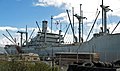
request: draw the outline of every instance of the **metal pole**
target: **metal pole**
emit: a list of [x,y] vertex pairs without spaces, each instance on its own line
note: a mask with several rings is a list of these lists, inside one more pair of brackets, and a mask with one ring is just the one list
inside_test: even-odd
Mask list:
[[[72,11],[73,17],[73,33],[74,35],[74,7],[72,7]],[[73,43],[74,43],[74,39],[75,39],[73,35]]]
[[[70,24],[71,25],[72,33],[74,30],[74,29],[72,25],[71,21],[68,10],[66,10],[69,20],[70,23],[68,27],[69,29]],[[75,34],[73,32],[73,35],[75,39]],[[68,30],[68,29],[67,29],[67,30]]]
[[59,22],[60,26],[59,35],[59,45],[61,42],[61,33],[62,31],[61,30],[62,26],[60,22],[60,19]]
[[87,41],[90,35],[95,24],[100,13],[100,11],[99,11],[96,18],[95,19],[93,24],[87,37],[86,40]]
[[52,32],[52,24],[53,16],[51,16],[51,34]]
[[120,22],[120,20],[117,25],[115,27],[111,33],[112,34],[115,30],[116,29]]
[[39,30],[40,33],[41,31],[37,21],[36,22],[37,26]]
[[28,47],[27,43],[28,45],[28,35],[27,28],[27,24],[26,26],[26,44]]
[[4,36],[13,43],[16,43],[14,42],[4,34],[2,35]]
[[107,22],[106,17],[107,19],[106,13],[108,12],[104,11],[104,33],[108,32],[107,31]]
[[102,5],[100,5],[102,9],[102,19],[103,27],[102,25],[103,29],[103,32],[106,33],[107,33],[107,16],[106,16],[108,11],[110,11],[108,10],[114,11],[108,8],[110,6],[103,6],[103,0],[102,1]]
[[[79,21],[79,42],[81,42],[81,39],[80,41],[81,37],[81,18]],[[81,15],[81,8],[82,4],[80,4],[80,17]]]
[[65,37],[70,25],[70,23],[67,28],[63,38]]
[[[104,16],[103,12],[104,12],[102,7],[102,26],[102,28],[104,23],[103,22],[103,16]],[[103,0],[102,1],[102,5],[103,7]],[[105,28],[103,28],[102,33],[104,29]]]
[[15,44],[15,40],[14,39],[7,29],[6,30],[7,32],[10,36],[14,42]]
[[[82,43],[83,41],[83,19],[81,20],[82,28]],[[83,18],[83,11],[81,11],[81,15]]]
[[79,29],[78,27],[79,31],[79,42],[82,42],[80,41],[81,35],[81,30],[80,19],[79,21]]

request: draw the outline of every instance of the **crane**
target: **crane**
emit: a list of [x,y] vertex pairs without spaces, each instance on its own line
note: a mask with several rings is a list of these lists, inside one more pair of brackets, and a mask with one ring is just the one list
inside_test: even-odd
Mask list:
[[23,34],[26,34],[27,32],[18,31],[16,32],[21,34],[21,41],[20,39],[21,43],[21,47],[22,45]]

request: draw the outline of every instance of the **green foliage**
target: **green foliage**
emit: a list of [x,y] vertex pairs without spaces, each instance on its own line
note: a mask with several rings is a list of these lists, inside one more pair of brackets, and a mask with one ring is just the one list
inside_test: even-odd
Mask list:
[[[0,71],[52,71],[52,67],[51,67],[48,65],[42,62],[24,62],[20,61],[22,62],[18,61],[0,61]],[[59,67],[55,67],[54,66],[53,71],[59,71],[58,68]]]

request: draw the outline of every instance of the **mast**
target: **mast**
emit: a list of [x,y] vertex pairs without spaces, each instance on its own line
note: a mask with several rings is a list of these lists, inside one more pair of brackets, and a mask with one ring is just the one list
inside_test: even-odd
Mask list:
[[[73,33],[74,35],[74,7],[72,7],[72,11],[73,21]],[[73,44],[75,41],[75,37],[73,36]]]
[[26,34],[28,32],[17,31],[18,34],[19,32],[21,36],[20,40],[21,44],[22,47],[23,42],[22,44],[23,34]]
[[52,32],[52,26],[53,16],[51,16],[51,34]]
[[[103,7],[102,9],[102,28],[103,26]],[[103,0],[102,1],[102,7],[103,5]],[[102,29],[102,34],[103,32],[103,27]]]
[[74,16],[78,19],[79,23],[79,29],[78,27],[79,33],[79,41],[81,44],[81,23],[83,19],[87,19],[87,18],[82,16],[82,12],[81,7],[82,4],[80,4],[80,15],[75,14]]
[[[82,44],[83,42],[83,19],[81,20],[82,28],[82,36],[81,34],[82,40]],[[81,15],[83,18],[83,11],[81,11]]]
[[107,13],[106,15],[107,11],[104,10],[103,14],[104,12],[104,33],[107,33],[107,15],[106,17]]
[[107,33],[107,12],[110,11],[114,11],[110,9],[109,6],[104,6],[103,4],[103,0],[102,1],[102,5],[99,6],[102,8],[102,21],[103,27],[102,25],[103,29],[103,33]]
[[62,27],[62,24],[61,24],[59,19],[60,28],[59,33],[59,44],[61,44],[61,35],[62,29],[61,31]]
[[[79,42],[81,42],[80,37],[81,39],[81,19],[79,22]],[[80,17],[81,15],[81,8],[82,4],[80,4]]]
[[26,45],[28,48],[28,35],[27,28],[27,24],[26,26]]

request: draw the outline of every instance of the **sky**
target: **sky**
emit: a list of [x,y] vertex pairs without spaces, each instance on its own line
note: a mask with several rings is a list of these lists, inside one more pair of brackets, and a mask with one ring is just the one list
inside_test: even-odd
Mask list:
[[[83,39],[85,40],[94,21],[99,10],[100,12],[101,10],[100,6],[102,0],[0,0],[0,40],[0,45],[3,46],[7,44],[12,44],[9,40],[4,37],[3,34],[4,34],[10,38],[10,37],[6,31],[7,28],[8,30],[12,36],[18,40],[19,43],[20,39],[20,34],[17,33],[18,30],[23,31],[25,31],[25,28],[27,24],[29,36],[33,30],[34,28],[35,30],[35,31],[32,37],[34,37],[36,34],[38,30],[36,23],[36,20],[39,24],[40,28],[41,28],[43,19],[48,21],[48,32],[52,31],[51,30],[51,16],[53,16],[53,26],[52,30],[54,33],[58,33],[59,28],[60,30],[60,25],[55,25],[56,21],[59,21],[60,24],[62,24],[62,28],[61,28],[63,36],[65,32],[65,31],[68,26],[69,22],[68,17],[66,11],[66,9],[69,10],[71,21],[72,19],[72,7],[74,7],[75,14],[79,14],[80,8],[79,9],[80,4],[82,4],[83,16],[88,18],[86,19],[88,20],[84,20],[84,35]],[[111,32],[118,22],[119,20],[120,22],[120,0],[104,0],[104,5],[110,6],[110,10],[111,9],[114,11],[112,12],[109,11],[107,14],[107,21],[108,25],[107,27],[110,31]],[[91,36],[92,38],[92,34],[100,32],[101,22],[101,12],[100,14],[97,21],[95,26],[93,29]],[[72,36],[71,28],[69,28],[69,31],[68,31],[66,36],[64,40],[65,40],[66,43],[70,43],[73,41]],[[75,28],[74,26],[75,32],[75,34],[78,38],[78,21],[75,17]],[[120,32],[119,27],[120,29],[120,26],[118,26],[114,33],[118,33]]]

